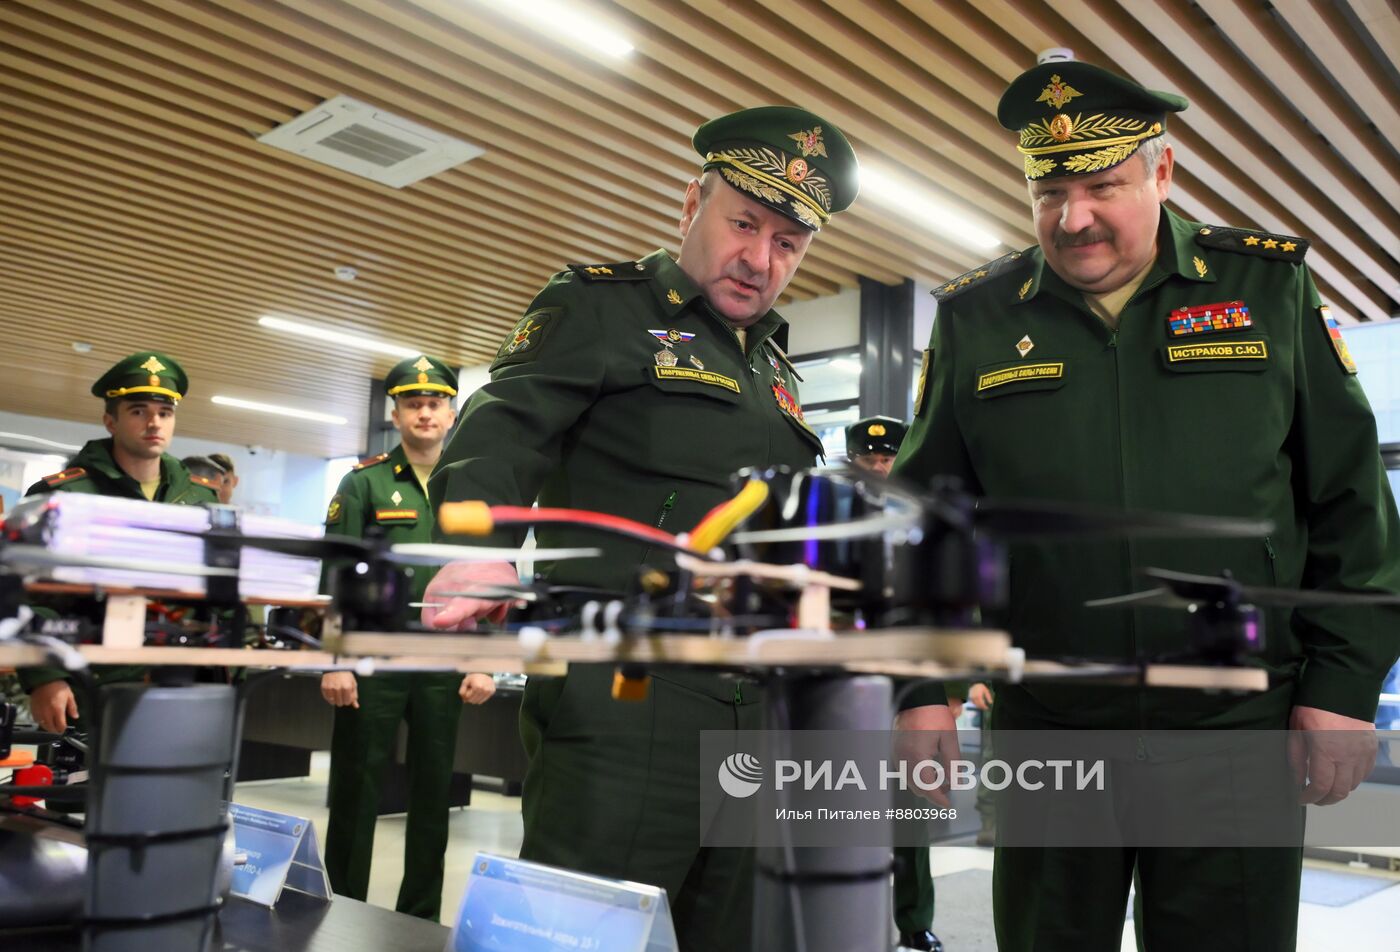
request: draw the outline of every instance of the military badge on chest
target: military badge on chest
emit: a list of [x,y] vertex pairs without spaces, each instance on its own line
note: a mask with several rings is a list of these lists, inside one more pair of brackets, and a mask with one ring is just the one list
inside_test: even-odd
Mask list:
[[1242,300],[1237,300],[1174,309],[1167,317],[1169,333],[1172,337],[1182,337],[1251,328],[1252,320],[1248,308]]
[[[662,343],[662,350],[655,353],[655,364],[660,367],[674,367],[678,362],[678,356],[673,349],[675,345],[688,343],[694,339],[696,334],[692,332],[682,332],[674,328],[668,329],[648,329],[650,334]],[[690,360],[698,368],[703,369],[703,364],[692,356]]]

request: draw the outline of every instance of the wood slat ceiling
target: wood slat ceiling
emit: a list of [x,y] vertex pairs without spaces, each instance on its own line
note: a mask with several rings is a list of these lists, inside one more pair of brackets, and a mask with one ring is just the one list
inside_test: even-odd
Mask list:
[[[1013,248],[1032,243],[1021,167],[993,112],[1003,86],[1053,45],[1190,99],[1191,109],[1171,121],[1178,162],[1173,204],[1190,217],[1312,237],[1311,263],[1324,295],[1344,321],[1384,321],[1400,309],[1400,25],[1393,0],[1059,0],[1052,6],[1027,0],[770,0],[766,2],[573,0],[573,5],[625,37],[636,49],[621,59],[592,53],[516,19],[501,3],[475,0],[11,0],[0,1],[0,326],[0,410],[91,421],[90,381],[115,358],[147,346],[177,355],[194,384],[180,415],[182,434],[330,456],[360,450],[369,384],[393,359],[287,337],[255,325],[262,313],[287,314],[424,349],[464,365],[484,362],[545,279],[565,262],[627,260],[659,246],[675,251],[678,201],[697,164],[688,136],[702,120],[746,105],[802,103],[845,129],[866,166],[910,181]],[[260,146],[255,137],[340,93],[486,147],[485,156],[400,191]],[[789,296],[803,300],[853,286],[857,279],[939,281],[997,255],[930,227],[869,193],[816,240]],[[214,392],[345,415],[344,428],[211,406]],[[361,273],[353,284],[336,281],[331,269],[348,263]]]

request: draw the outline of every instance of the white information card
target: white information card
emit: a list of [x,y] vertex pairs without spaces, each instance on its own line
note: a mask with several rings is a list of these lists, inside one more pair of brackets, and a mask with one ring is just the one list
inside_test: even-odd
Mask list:
[[545,865],[478,852],[446,952],[558,952],[564,950],[595,952],[675,952],[677,945],[666,893],[657,887],[582,874]]

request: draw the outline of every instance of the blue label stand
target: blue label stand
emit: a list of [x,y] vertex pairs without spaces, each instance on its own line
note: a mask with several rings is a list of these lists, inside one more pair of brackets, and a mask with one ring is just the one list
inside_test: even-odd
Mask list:
[[545,865],[478,852],[446,952],[530,952],[676,952],[677,945],[666,893],[657,887],[582,874]]
[[231,893],[247,900],[271,907],[275,905],[284,887],[329,901],[331,892],[319,851],[313,824],[308,819],[229,803],[229,815],[235,831],[235,850],[246,858],[244,864],[234,867]]

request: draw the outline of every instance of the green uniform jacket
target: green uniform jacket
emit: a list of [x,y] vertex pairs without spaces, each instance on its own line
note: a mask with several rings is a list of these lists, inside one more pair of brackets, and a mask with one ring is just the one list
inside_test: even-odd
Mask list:
[[[501,348],[492,366],[492,380],[470,398],[430,485],[434,506],[445,500],[484,500],[492,504],[559,506],[613,513],[674,532],[693,528],[710,509],[732,495],[731,473],[748,466],[810,467],[822,450],[820,440],[801,418],[795,375],[779,348],[786,343],[787,323],[772,310],[747,329],[747,354],[726,319],[712,311],[699,290],[663,250],[638,261],[591,267],[574,266],[551,279]],[[553,581],[628,589],[647,556],[647,546],[548,526],[536,533],[540,546],[602,545],[605,558],[560,563],[546,572]],[[653,332],[664,336],[674,330],[669,348]]]
[[[388,544],[431,542],[434,518],[425,493],[400,444],[390,452],[361,461],[342,480],[328,508],[326,526],[328,532],[363,539],[371,526],[380,527]],[[421,601],[424,591],[437,569],[430,566],[414,566],[413,601]]]
[[[1400,525],[1378,451],[1375,421],[1341,344],[1334,345],[1316,288],[1302,260],[1306,241],[1189,222],[1163,209],[1158,259],[1111,331],[1046,264],[1039,247],[1009,255],[939,289],[939,307],[914,424],[895,465],[895,475],[923,483],[936,474],[956,475],[975,493],[1271,520],[1277,527],[1268,539],[1170,540],[1016,546],[1011,550],[1009,628],[1032,655],[1124,657],[1182,651],[1186,645],[1184,613],[1161,609],[1113,610],[1084,608],[1084,601],[1150,588],[1138,571],[1150,566],[1209,574],[1228,569],[1244,584],[1367,592],[1400,591]],[[1265,661],[1274,674],[1297,679],[1292,703],[1372,720],[1382,680],[1396,659],[1400,630],[1393,610],[1328,608],[1269,612]],[[1252,326],[1173,337],[1167,320],[1174,309],[1238,300],[1248,308]],[[1077,691],[1026,686],[1053,710],[1073,704]]]
[[[139,499],[146,499],[138,482],[119,468],[112,455],[112,439],[87,441],[65,471],[44,478],[29,488],[26,494],[31,496],[55,492],[72,492]],[[174,504],[199,505],[218,502],[215,491],[195,482],[179,459],[169,454],[161,456],[161,480],[153,501]],[[36,687],[67,677],[60,668],[39,667],[22,669],[19,673],[22,686],[31,693]],[[100,669],[99,679],[103,681],[127,680],[145,669],[131,666],[107,666]]]

